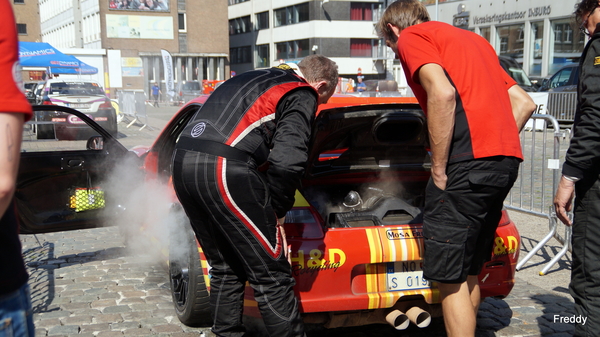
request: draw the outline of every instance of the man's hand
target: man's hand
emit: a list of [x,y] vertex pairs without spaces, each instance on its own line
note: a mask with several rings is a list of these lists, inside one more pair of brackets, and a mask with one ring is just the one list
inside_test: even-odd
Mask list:
[[285,220],[285,216],[277,219],[277,227],[279,230],[281,234],[282,238],[282,249],[284,250],[284,254],[291,266],[291,264],[290,247],[288,247],[286,235],[284,226]]
[[445,168],[440,168],[436,170],[436,169],[432,168],[432,172],[431,176],[435,185],[440,189],[443,190],[447,189],[446,188],[447,180],[447,176],[445,170]]
[[559,184],[554,200],[555,211],[557,216],[561,222],[568,226],[572,226],[572,221],[568,217],[567,212],[570,212],[572,208],[572,202],[574,195],[574,187],[575,183],[566,179],[563,176],[560,180]]

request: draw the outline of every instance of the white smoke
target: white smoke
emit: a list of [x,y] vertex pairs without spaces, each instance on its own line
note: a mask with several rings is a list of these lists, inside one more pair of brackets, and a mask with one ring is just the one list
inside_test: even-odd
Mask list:
[[106,210],[109,221],[108,225],[116,225],[123,236],[129,254],[142,255],[150,255],[153,260],[162,261],[183,257],[189,248],[189,236],[192,232],[187,218],[180,207],[172,207],[178,201],[172,189],[165,183],[155,180],[146,179],[140,167],[140,161],[135,158],[129,158],[117,164],[109,179],[101,184],[107,199],[107,206]]

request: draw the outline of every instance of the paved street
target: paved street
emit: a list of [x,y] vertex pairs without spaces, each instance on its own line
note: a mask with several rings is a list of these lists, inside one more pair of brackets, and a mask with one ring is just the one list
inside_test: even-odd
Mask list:
[[[189,328],[180,323],[173,310],[165,259],[160,242],[146,232],[135,232],[119,226],[37,235],[22,235],[23,250],[30,276],[35,317],[36,336],[186,336],[212,336],[207,328]],[[561,248],[554,238],[517,273],[516,285],[509,297],[502,299],[487,299],[481,304],[478,320],[478,336],[572,336],[573,324],[556,322],[558,318],[574,316],[573,305],[567,291],[570,262],[569,253],[550,269],[546,276],[539,276],[538,272]],[[413,326],[403,331],[396,331],[385,325],[345,329],[325,330],[310,326],[309,337],[348,336],[352,337],[389,336],[445,336],[442,319],[435,319],[429,328],[419,329]],[[120,124],[120,139],[130,147],[134,145],[149,145],[177,108],[173,107],[157,108],[148,107],[148,127],[140,130],[141,124],[135,124],[128,128]],[[547,233],[548,220],[515,212],[509,212],[522,237],[521,258]]]

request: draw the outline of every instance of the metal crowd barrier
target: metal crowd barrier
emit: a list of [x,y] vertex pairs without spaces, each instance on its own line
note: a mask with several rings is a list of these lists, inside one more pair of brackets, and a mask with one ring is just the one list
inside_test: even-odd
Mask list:
[[567,123],[571,124],[573,122],[576,110],[577,100],[577,92],[550,92],[548,96],[548,107],[547,105],[548,114],[552,115],[558,122],[563,123]]
[[146,108],[146,101],[147,99],[145,91],[135,90],[118,90],[117,93],[120,112],[124,115],[124,122],[128,123],[127,129],[137,122],[142,124],[140,131],[148,126],[148,118]]
[[[542,276],[546,274],[548,270],[570,250],[571,227],[566,226],[558,220],[554,211],[553,202],[554,194],[557,189],[560,176],[561,163],[564,159],[564,151],[561,152],[561,140],[569,140],[569,131],[560,129],[557,119],[551,115],[541,114],[534,114],[521,134],[521,141],[523,149],[524,160],[520,168],[520,174],[505,202],[505,207],[533,215],[547,218],[549,222],[549,232],[516,266],[517,271],[551,239],[554,238],[563,246],[560,252],[551,259],[540,272]],[[560,233],[559,227],[564,227],[564,237]]]

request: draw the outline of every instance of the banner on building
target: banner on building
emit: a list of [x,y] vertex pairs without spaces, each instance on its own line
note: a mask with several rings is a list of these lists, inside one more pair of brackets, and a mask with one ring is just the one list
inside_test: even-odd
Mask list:
[[171,100],[174,98],[175,94],[173,66],[173,63],[171,55],[167,50],[161,49],[161,53],[163,61],[166,88],[167,94]]
[[150,11],[169,12],[169,0],[108,0],[108,6],[110,10],[133,11]]
[[174,39],[173,17],[169,16],[151,16],[129,15],[123,15],[107,14],[106,16],[107,38],[114,38],[141,39]]

